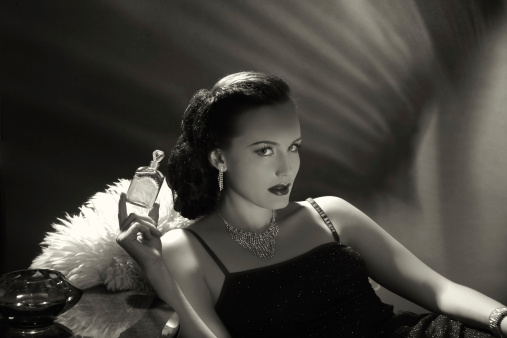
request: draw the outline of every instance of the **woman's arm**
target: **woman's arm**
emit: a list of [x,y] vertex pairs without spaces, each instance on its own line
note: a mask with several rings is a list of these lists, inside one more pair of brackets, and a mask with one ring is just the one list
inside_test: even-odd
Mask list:
[[173,308],[179,316],[180,324],[180,332],[179,337],[230,337],[222,324],[212,323],[209,319],[205,322],[202,318],[202,313],[198,313],[194,307],[190,303],[183,293],[179,285],[170,273],[162,259],[158,264],[153,264],[143,269],[149,281],[159,297]]
[[183,295],[187,303],[186,307],[181,310],[181,314],[177,311],[180,318],[183,337],[199,337],[192,333],[192,327],[199,323],[203,323],[208,328],[219,338],[230,336],[217,314],[214,308],[214,303],[204,277],[203,270],[200,266],[194,248],[199,248],[199,244],[195,242],[195,238],[182,229],[177,229],[169,232],[163,236],[162,241],[164,262],[179,287],[178,293]]
[[[127,216],[125,196],[123,193],[119,203],[119,212],[120,234],[117,238],[118,244],[139,264],[158,296],[173,308],[179,316],[180,322],[180,337],[204,337],[208,338],[223,337],[230,337],[216,315],[211,304],[204,301],[197,301],[195,305],[188,300],[164,260],[164,255],[171,257],[171,251],[170,247],[163,252],[161,238],[162,234],[156,227],[156,222],[158,215],[154,216],[150,213],[151,217],[132,214]],[[207,290],[205,285],[198,282],[192,282],[191,285],[198,285],[203,290]],[[182,257],[183,267],[187,261],[186,257]],[[207,313],[215,313],[216,318]]]
[[[490,313],[495,309],[502,306],[502,304],[476,291],[448,280],[426,265],[373,221],[363,213],[348,203],[336,197],[325,197],[318,200],[334,224],[338,227],[342,242],[351,246],[360,253],[372,278],[386,288],[399,295],[434,312],[444,314],[476,327],[488,328]],[[507,319],[502,322],[502,331],[507,335]]]

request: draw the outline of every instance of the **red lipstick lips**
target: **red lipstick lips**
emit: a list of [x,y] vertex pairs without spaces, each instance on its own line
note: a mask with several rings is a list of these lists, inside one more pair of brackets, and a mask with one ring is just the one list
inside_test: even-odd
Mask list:
[[289,193],[289,189],[291,184],[290,183],[288,184],[279,184],[269,188],[268,191],[269,191],[275,195],[279,196],[283,196],[288,194]]

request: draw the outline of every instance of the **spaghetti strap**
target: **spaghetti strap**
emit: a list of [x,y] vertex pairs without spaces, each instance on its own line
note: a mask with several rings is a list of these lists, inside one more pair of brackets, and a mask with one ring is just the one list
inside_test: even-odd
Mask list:
[[226,267],[225,266],[214,252],[205,242],[196,232],[190,229],[185,229],[183,230],[188,231],[194,235],[194,237],[198,239],[198,240],[212,258],[220,268],[226,277],[229,273]]
[[307,198],[307,200],[306,201],[310,203],[319,214],[326,224],[331,231],[336,242],[340,242],[339,236],[334,226],[328,217],[318,204],[311,198]]

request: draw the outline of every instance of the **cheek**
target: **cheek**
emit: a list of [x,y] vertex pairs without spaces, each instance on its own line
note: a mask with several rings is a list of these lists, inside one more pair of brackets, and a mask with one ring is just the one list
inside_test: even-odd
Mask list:
[[263,181],[265,181],[269,179],[270,172],[274,171],[273,170],[273,166],[270,161],[265,160],[263,161],[254,161],[254,163],[245,164],[243,167],[243,179],[250,182],[248,183],[253,186],[258,185],[262,185]]
[[264,175],[265,178],[265,166],[262,162],[256,161],[253,159],[248,158],[241,161],[237,161],[230,163],[229,168],[229,174],[232,185],[237,188],[241,187],[245,187],[250,188],[255,186]]
[[294,158],[292,162],[292,166],[294,178],[296,176],[300,168],[300,163],[301,163],[299,154],[295,154]]

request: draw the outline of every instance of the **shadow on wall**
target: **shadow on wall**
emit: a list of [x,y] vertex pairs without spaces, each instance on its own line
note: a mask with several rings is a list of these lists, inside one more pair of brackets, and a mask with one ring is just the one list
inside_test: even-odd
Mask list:
[[426,130],[419,142],[413,167],[406,175],[405,180],[411,181],[415,188],[411,200],[403,198],[404,190],[403,183],[387,192],[378,194],[369,204],[372,216],[397,238],[425,262],[452,280],[478,290],[504,303],[507,301],[505,286],[507,282],[507,270],[502,259],[507,253],[505,242],[507,231],[505,224],[507,217],[506,201],[507,183],[505,176],[507,161],[503,155],[506,141],[507,117],[504,108],[507,104],[507,66],[505,62],[507,55],[507,48],[503,42],[507,37],[507,20],[504,20],[481,45],[477,53],[468,59],[460,83],[442,94],[430,109]]

